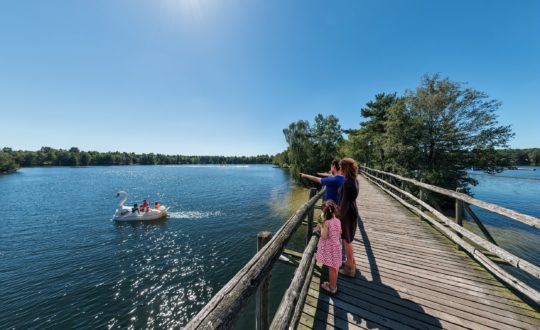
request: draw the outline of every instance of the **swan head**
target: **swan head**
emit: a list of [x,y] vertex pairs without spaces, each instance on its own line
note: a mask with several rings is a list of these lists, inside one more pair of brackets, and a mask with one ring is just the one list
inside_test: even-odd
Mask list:
[[122,195],[127,196],[127,193],[123,191],[120,191],[116,193],[115,197],[118,197]]

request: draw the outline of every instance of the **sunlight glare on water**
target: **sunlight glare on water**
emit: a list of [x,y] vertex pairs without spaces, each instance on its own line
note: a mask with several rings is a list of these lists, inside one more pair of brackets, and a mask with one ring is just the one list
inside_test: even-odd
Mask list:
[[[6,206],[0,222],[0,256],[2,263],[0,274],[1,327],[45,327],[170,328],[185,325],[202,307],[255,253],[257,232],[264,230],[277,231],[290,212],[291,184],[287,172],[264,165],[236,166],[130,166],[74,168],[25,168],[14,174],[0,177],[0,193]],[[146,199],[170,207],[170,219],[149,223],[132,223],[116,224],[110,219],[119,200],[113,197],[120,189],[129,193],[128,205]],[[245,320],[245,328],[251,328],[253,319]],[[308,192],[301,190],[301,201],[305,201]]]

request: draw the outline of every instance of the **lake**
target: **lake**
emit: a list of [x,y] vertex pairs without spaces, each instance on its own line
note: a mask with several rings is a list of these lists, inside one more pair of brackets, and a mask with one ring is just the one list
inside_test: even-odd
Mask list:
[[[521,166],[524,170],[508,170],[497,174],[491,175],[480,172],[469,172],[472,177],[477,180],[479,184],[471,189],[475,198],[503,206],[519,212],[540,218],[540,167],[529,167]],[[476,207],[470,206],[479,217],[500,247],[540,267],[540,231],[520,222],[511,219]],[[501,265],[520,279],[540,291],[540,281],[521,271],[515,271],[515,268]],[[466,227],[483,237],[477,226],[467,217]]]
[[[288,172],[265,165],[240,166],[129,166],[74,168],[23,168],[16,174],[0,176],[0,195],[4,204],[0,224],[0,299],[2,306],[0,313],[0,328],[58,327],[115,327],[177,327],[186,323],[255,253],[257,232],[264,230],[276,231],[294,210],[309,198],[307,190],[292,187]],[[170,208],[170,217],[166,222],[116,225],[111,219],[119,199],[112,198],[119,189],[131,194],[127,204],[147,198],[152,203],[157,200]],[[272,302],[274,309],[293,271],[286,266],[279,265],[273,275]],[[253,328],[254,310],[249,307],[239,323],[241,328]]]
[[[276,231],[297,207],[307,200],[308,191],[292,185],[287,171],[264,165],[239,166],[129,166],[70,168],[23,168],[17,173],[0,177],[0,194],[4,205],[0,222],[0,302],[0,328],[39,328],[48,327],[121,328],[178,327],[187,323],[196,313],[255,253],[257,232],[264,230]],[[540,218],[540,171],[506,171],[494,176],[470,173],[481,183],[472,189],[475,196]],[[501,246],[536,264],[540,264],[540,247],[538,231],[514,221],[474,208]],[[113,195],[121,189],[131,194],[127,205],[147,198],[152,203],[157,200],[171,207],[168,221],[145,224],[114,224],[111,219],[118,200]],[[270,304],[274,310],[292,275],[293,269],[279,263],[272,275]],[[254,325],[254,306],[249,306],[239,319],[238,328],[251,329]],[[302,227],[292,241],[293,248],[302,249],[305,235]]]

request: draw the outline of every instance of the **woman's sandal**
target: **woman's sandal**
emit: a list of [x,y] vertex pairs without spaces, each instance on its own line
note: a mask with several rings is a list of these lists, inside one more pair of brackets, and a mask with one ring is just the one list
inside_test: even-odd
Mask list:
[[343,276],[351,278],[355,278],[356,274],[356,267],[352,269],[349,266],[345,265],[339,270],[339,274],[343,275]]
[[329,282],[324,282],[321,284],[321,288],[327,295],[334,296],[337,294],[337,287],[333,288],[330,286]]

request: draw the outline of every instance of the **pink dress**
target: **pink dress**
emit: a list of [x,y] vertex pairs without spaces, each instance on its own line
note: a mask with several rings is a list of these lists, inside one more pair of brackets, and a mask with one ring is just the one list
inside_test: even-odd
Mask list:
[[328,228],[328,238],[326,239],[320,238],[318,244],[316,256],[316,260],[327,266],[339,269],[342,263],[341,238],[341,224],[340,220],[336,218],[333,218],[325,221]]

